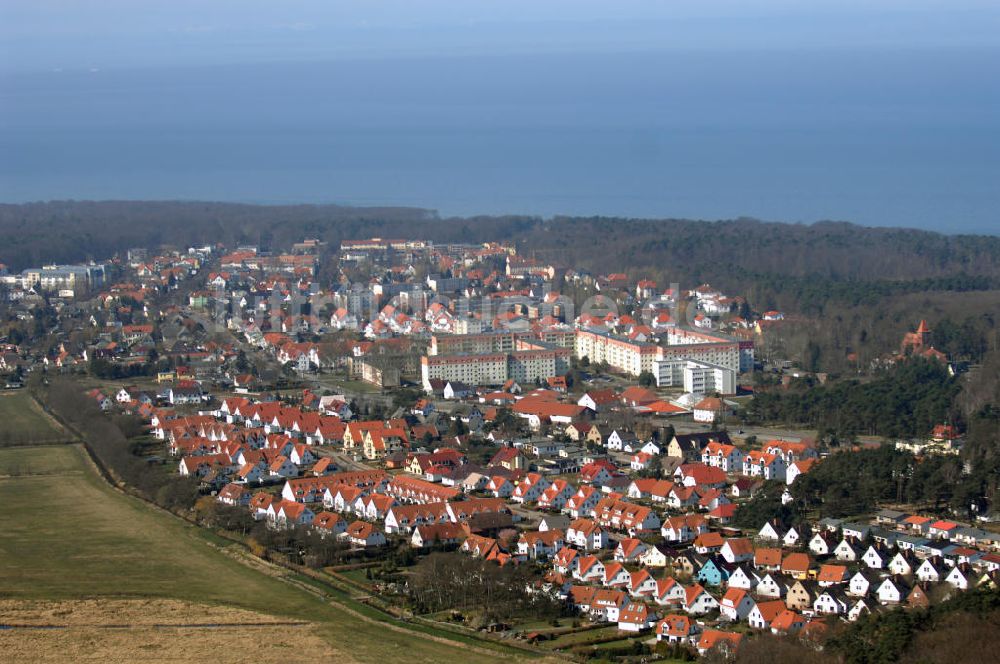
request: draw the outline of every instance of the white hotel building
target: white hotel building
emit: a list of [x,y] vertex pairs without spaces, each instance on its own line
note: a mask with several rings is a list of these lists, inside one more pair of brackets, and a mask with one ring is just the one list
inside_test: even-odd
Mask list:
[[[735,373],[748,369],[743,361],[745,352],[740,342],[719,336],[679,329],[673,329],[667,332],[665,346],[631,340],[587,329],[577,329],[575,351],[577,358],[588,357],[592,363],[606,362],[615,369],[636,376],[646,370],[658,377],[661,371],[659,363],[663,361],[670,363],[669,378],[670,384],[679,386],[683,381],[684,366],[674,369],[674,363],[682,363],[689,360],[734,372],[733,380],[735,384]],[[695,383],[709,379],[715,380],[715,376],[704,374],[699,377],[692,376],[691,380]],[[729,379],[721,375],[718,379],[720,385],[725,386]],[[749,350],[750,364],[748,368],[752,368],[752,343]],[[674,372],[681,372],[674,380]]]
[[718,392],[724,395],[736,394],[736,372],[730,368],[695,360],[675,359],[656,360],[654,373],[659,387],[682,387],[685,392],[703,393]]

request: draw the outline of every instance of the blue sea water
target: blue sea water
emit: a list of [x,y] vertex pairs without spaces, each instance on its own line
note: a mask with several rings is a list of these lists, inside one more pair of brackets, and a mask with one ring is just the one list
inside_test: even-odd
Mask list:
[[899,50],[679,50],[644,53],[392,58],[206,66],[80,68],[0,74],[0,202],[52,199],[174,199],[412,205],[437,209],[442,214],[508,213],[606,215],[716,219],[746,216],[783,221],[847,220],[867,225],[907,226],[951,232],[1000,232],[1000,50],[969,48],[927,52]]

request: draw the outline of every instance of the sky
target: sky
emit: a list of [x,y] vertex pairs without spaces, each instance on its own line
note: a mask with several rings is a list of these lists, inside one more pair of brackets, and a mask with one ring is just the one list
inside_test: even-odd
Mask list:
[[3,0],[0,4],[0,201],[58,198],[154,198],[412,204],[452,213],[610,214],[707,218],[750,216],[786,221],[849,220],[872,225],[911,225],[947,231],[1000,232],[1000,187],[1000,2],[977,0],[739,0],[465,0]]
[[343,58],[565,52],[589,53],[696,48],[723,50],[750,48],[780,49],[857,48],[909,49],[996,47],[1000,25],[1000,3],[982,0],[810,0],[806,1],[702,0],[449,0],[141,0],[5,0],[0,5],[0,67],[11,72],[50,68],[161,66]]

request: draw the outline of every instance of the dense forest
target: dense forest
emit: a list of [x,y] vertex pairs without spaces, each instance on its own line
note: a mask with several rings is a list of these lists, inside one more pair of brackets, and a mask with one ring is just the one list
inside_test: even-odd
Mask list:
[[[1000,632],[995,628],[1000,615],[1000,592],[994,589],[980,588],[946,598],[927,609],[895,609],[890,611],[868,614],[851,624],[832,624],[827,638],[818,643],[809,637],[794,639],[765,635],[742,643],[735,659],[736,664],[797,664],[802,661],[823,664],[890,664],[894,662],[946,662],[961,664],[989,661],[989,653],[1000,647]],[[723,661],[716,657],[707,661]]]
[[973,517],[972,506],[985,510],[986,498],[997,484],[998,470],[994,464],[982,464],[967,474],[963,473],[963,461],[956,456],[931,456],[919,458],[888,445],[874,448],[839,452],[831,455],[791,485],[792,502],[783,503],[781,499],[783,487],[776,485],[768,488],[741,505],[735,516],[734,525],[749,529],[758,529],[769,520],[776,519],[787,525],[806,526],[816,515],[834,517],[852,517],[873,512],[881,505],[907,503],[935,513],[949,512],[967,518]]
[[[227,203],[110,201],[104,202],[63,201],[0,206],[1,261],[19,269],[44,261],[70,261],[104,257],[134,246],[155,247],[165,244],[181,247],[216,242],[286,246],[305,237],[317,237],[334,245],[345,239],[374,236],[427,238],[439,242],[478,242],[502,239],[515,241],[525,253],[556,264],[599,271],[628,270],[639,276],[657,272],[663,282],[717,280],[722,287],[738,288],[749,276],[765,285],[771,275],[844,281],[847,294],[858,287],[851,282],[880,280],[910,282],[899,286],[885,283],[877,287],[883,292],[918,289],[977,290],[994,287],[1000,275],[1000,237],[952,236],[906,229],[866,228],[845,223],[785,224],[742,219],[710,222],[672,219],[654,220],[565,217],[549,219],[523,216],[440,218],[432,211],[412,208],[360,208],[325,205],[263,206]],[[808,290],[808,282],[781,281],[770,288]],[[593,238],[602,238],[602,252],[594,252]],[[833,293],[835,289],[822,285],[822,293]]]
[[961,388],[957,379],[951,375],[945,365],[936,361],[913,358],[897,364],[878,374],[871,381],[849,380],[819,386],[811,378],[794,380],[787,386],[762,384],[757,386],[754,397],[743,415],[751,423],[785,422],[805,425],[819,430],[823,435],[843,439],[859,434],[895,437],[926,436],[935,425],[953,420],[952,405]]

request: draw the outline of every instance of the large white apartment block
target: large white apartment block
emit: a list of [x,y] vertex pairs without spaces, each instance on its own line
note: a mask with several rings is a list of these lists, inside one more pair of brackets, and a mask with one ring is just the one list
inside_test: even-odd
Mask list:
[[736,394],[736,373],[733,369],[714,364],[687,359],[665,359],[655,361],[653,373],[659,387],[682,387],[685,392],[709,393],[714,392],[727,395]]
[[506,353],[495,353],[491,354],[459,355],[438,355],[422,356],[421,362],[422,385],[427,392],[432,391],[430,380],[440,379],[446,382],[461,382],[470,385],[502,385],[507,379],[507,370],[508,362]]
[[752,369],[752,342],[750,342],[751,351],[749,367],[744,368],[741,354],[741,343],[719,335],[676,328],[667,331],[666,338],[667,345],[663,347],[661,355],[658,359],[667,360],[676,360],[687,359],[723,367],[737,372]]
[[634,341],[605,333],[584,329],[577,329],[575,341],[575,353],[578,360],[587,357],[591,363],[605,362],[614,369],[636,376],[645,371],[653,372],[654,363],[659,357],[660,348],[654,344]]
[[[635,376],[647,370],[657,376],[659,369],[657,363],[661,361],[682,362],[690,360],[736,373],[753,369],[753,342],[740,342],[718,335],[677,328],[666,331],[664,345],[633,341],[606,333],[588,329],[576,329],[575,352],[577,358],[588,357],[592,363],[606,362],[615,369]],[[715,380],[730,393],[735,392],[735,375],[730,388],[728,376],[706,371],[692,371],[691,384]],[[680,373],[674,385],[679,386],[684,382],[683,368],[679,368]],[[699,389],[687,391],[705,391]]]
[[564,375],[570,369],[570,352],[565,349],[546,349],[544,350],[519,350],[508,355],[508,365],[507,378],[512,379],[519,383],[530,383],[538,379],[545,379],[553,376]]
[[36,287],[46,291],[87,289],[97,287],[104,283],[106,274],[104,265],[49,265],[39,268],[33,268],[25,270],[21,273],[21,286],[26,289]]

